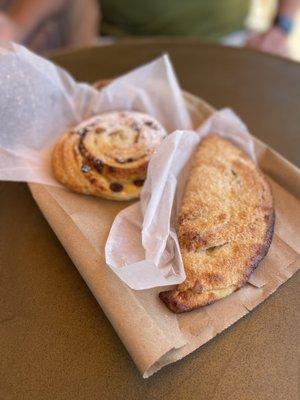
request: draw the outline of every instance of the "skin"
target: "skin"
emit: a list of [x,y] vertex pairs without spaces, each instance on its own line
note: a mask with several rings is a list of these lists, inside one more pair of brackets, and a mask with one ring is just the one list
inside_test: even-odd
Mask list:
[[[287,38],[288,40],[288,35],[284,32],[277,26],[273,26],[266,32],[262,34],[252,34],[246,42],[246,46],[260,50],[266,52],[279,55],[285,57],[289,57],[290,53],[288,47]],[[280,15],[288,16],[289,18],[293,19],[300,8],[300,0],[283,0],[279,1],[277,13]]]
[[6,13],[2,12],[0,14],[0,40],[9,40],[19,42],[24,42],[27,38],[43,20],[53,15],[61,10],[66,4],[67,0],[22,0],[14,3]]
[[[97,0],[14,0],[7,10],[0,13],[0,40],[14,41],[25,45],[36,52],[42,52],[51,48],[51,43],[59,42],[61,38],[61,45],[68,46],[76,45],[81,46],[89,45],[96,42],[98,35],[100,12]],[[59,25],[57,15],[64,16],[67,25],[62,38],[58,32]],[[87,19],[88,24],[84,23]]]

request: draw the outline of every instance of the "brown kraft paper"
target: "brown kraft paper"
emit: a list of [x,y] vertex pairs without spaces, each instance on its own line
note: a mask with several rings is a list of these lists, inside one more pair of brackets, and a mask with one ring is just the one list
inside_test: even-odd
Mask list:
[[[300,186],[300,171],[281,156],[259,140],[254,139],[256,156],[260,167],[267,176],[271,185],[275,202],[276,220],[274,237],[268,254],[255,271],[248,282],[243,288],[226,298],[213,304],[186,314],[176,315],[170,312],[158,298],[159,288],[140,291],[134,291],[124,284],[105,264],[104,248],[111,225],[117,213],[128,205],[72,193],[62,188],[37,184],[29,184],[33,196],[44,215],[112,324],[143,376],[147,378],[164,366],[182,358],[208,341],[242,317],[263,301],[298,270],[300,265],[300,206],[299,202]],[[195,127],[199,126],[214,110],[207,103],[185,92],[185,99]]]

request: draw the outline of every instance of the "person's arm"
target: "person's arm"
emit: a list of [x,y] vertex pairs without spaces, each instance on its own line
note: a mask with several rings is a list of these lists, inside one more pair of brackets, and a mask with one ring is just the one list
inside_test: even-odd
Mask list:
[[22,42],[40,25],[46,18],[50,17],[59,11],[66,4],[68,0],[19,0],[12,5],[6,13],[0,12],[0,39],[5,40],[10,40]]
[[278,13],[280,15],[284,15],[289,17],[293,19],[295,16],[300,7],[300,1],[298,0],[281,0],[280,2],[279,0]]
[[287,38],[293,27],[294,19],[296,14],[300,9],[300,0],[283,0],[279,1],[277,13],[273,26],[266,32],[262,34],[256,34],[250,37],[247,42],[247,46],[259,49],[263,51],[269,52],[274,54],[278,54],[284,56],[289,56],[289,52],[287,42]]

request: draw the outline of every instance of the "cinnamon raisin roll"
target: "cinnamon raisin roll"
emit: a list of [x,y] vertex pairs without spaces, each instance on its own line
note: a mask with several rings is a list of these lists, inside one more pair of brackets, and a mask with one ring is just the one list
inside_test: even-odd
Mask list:
[[166,135],[166,131],[157,120],[148,115],[131,111],[122,111],[118,112],[110,112],[95,116],[81,123],[70,131],[65,133],[55,147],[52,159],[53,172],[57,180],[70,189],[80,193],[88,194],[115,200],[130,200],[138,197],[146,177],[147,168],[150,158]]

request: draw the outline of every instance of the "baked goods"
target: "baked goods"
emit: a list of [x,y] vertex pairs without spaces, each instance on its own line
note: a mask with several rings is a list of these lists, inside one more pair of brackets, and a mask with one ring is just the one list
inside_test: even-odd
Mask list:
[[230,294],[244,285],[252,272],[267,253],[272,239],[275,220],[272,195],[269,186],[262,173],[248,157],[234,145],[216,135],[211,135],[204,139],[196,152],[195,157],[183,198],[177,226],[177,232],[187,279],[175,289],[159,293],[160,297],[172,312],[179,313],[189,311],[213,302]]
[[138,197],[146,177],[147,166],[151,156],[159,146],[166,134],[165,129],[151,116],[137,112],[127,111],[113,112],[101,114],[83,122],[70,131],[64,134],[54,149],[52,160],[53,171],[57,180],[72,190],[80,193],[89,194],[115,200],[130,200]]

